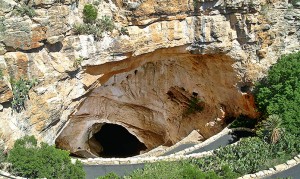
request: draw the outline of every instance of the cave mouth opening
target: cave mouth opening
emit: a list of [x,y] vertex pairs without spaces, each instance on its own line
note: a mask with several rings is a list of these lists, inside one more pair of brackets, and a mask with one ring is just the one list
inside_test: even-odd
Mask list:
[[102,147],[102,149],[100,153],[98,153],[100,157],[106,158],[119,157],[121,158],[134,156],[140,154],[140,152],[146,150],[147,148],[144,143],[140,142],[137,138],[137,137],[132,134],[124,127],[120,125],[114,124],[105,123],[98,132],[95,133],[93,137],[97,142],[99,142]]

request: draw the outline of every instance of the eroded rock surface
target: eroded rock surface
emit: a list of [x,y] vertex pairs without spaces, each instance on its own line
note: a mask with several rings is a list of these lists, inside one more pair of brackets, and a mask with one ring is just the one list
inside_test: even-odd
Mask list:
[[[57,140],[57,146],[70,150],[75,153],[78,148],[89,150],[94,148],[88,144],[92,126],[96,124],[111,123],[121,125],[133,134],[150,149],[163,144],[171,145],[186,137],[192,130],[198,130],[203,137],[207,138],[221,130],[224,125],[224,118],[244,114],[252,117],[256,117],[255,107],[251,100],[252,96],[241,92],[237,84],[239,81],[232,65],[235,61],[226,55],[196,55],[181,53],[176,53],[176,49],[160,50],[137,58],[144,59],[138,68],[130,69],[126,70],[130,72],[111,74],[109,80],[99,87],[94,89],[81,104],[76,113],[71,116],[70,122],[61,134]],[[203,104],[203,110],[198,112],[187,114],[192,96],[196,96]],[[75,133],[70,131],[81,131]],[[140,59],[134,59],[135,62]]]

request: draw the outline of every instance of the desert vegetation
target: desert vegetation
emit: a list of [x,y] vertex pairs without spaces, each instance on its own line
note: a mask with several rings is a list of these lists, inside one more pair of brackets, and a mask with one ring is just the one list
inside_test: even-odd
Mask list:
[[17,80],[13,80],[13,78],[11,81],[13,93],[13,99],[11,103],[12,105],[12,107],[15,111],[20,112],[25,106],[25,102],[28,97],[29,90],[35,85],[37,84],[37,81],[35,79],[31,80],[23,79],[25,78],[21,78]]
[[12,150],[8,154],[7,158],[3,159],[1,158],[2,161],[5,161],[11,164],[11,172],[15,175],[24,177],[29,178],[64,178],[81,179],[85,177],[85,173],[80,162],[76,161],[76,163],[72,164],[68,152],[56,148],[45,143],[38,144],[37,140],[32,136],[26,136],[22,138],[17,140],[14,145]]
[[74,24],[73,29],[73,30],[75,33],[76,34],[89,34],[94,35],[95,38],[98,39],[102,37],[102,33],[104,32],[108,32],[112,31],[115,27],[113,22],[111,18],[107,16],[104,16],[99,19],[97,19],[98,15],[97,9],[94,5],[90,4],[86,4],[84,7],[83,12],[83,19],[84,23],[82,23]]

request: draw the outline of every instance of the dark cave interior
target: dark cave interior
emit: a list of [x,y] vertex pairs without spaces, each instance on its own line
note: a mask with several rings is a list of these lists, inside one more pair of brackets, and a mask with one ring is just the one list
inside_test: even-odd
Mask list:
[[133,156],[141,154],[140,153],[140,152],[147,149],[147,147],[141,142],[125,128],[122,126],[115,124],[111,124],[105,123],[98,132],[94,134],[95,139],[100,143],[103,149],[103,151],[98,156],[107,158],[114,157],[120,157],[120,158]]

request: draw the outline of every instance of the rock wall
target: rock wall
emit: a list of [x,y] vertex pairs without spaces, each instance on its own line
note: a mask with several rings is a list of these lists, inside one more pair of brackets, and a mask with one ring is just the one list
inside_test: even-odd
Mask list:
[[[0,83],[0,121],[2,138],[10,147],[16,139],[26,134],[33,134],[40,140],[52,144],[56,143],[63,148],[73,151],[80,146],[89,151],[87,142],[91,136],[91,125],[101,123],[115,123],[124,126],[149,148],[162,144],[172,144],[179,140],[196,128],[203,137],[209,137],[222,129],[222,122],[225,117],[233,117],[241,114],[255,116],[253,100],[250,93],[254,82],[265,75],[269,67],[276,62],[279,56],[299,50],[299,25],[300,11],[297,5],[293,6],[286,1],[276,1],[268,2],[261,0],[242,1],[232,0],[171,1],[157,0],[132,1],[108,0],[97,3],[99,18],[104,15],[111,16],[115,22],[116,28],[112,32],[103,34],[103,38],[97,40],[91,35],[74,35],[72,28],[75,23],[82,22],[82,11],[84,4],[94,2],[85,0],[79,1],[37,1],[29,0],[28,4],[34,5],[36,15],[32,17],[18,15],[15,11],[21,2],[10,0],[0,0],[0,68],[3,74]],[[13,96],[11,80],[20,78],[37,79],[38,84],[31,89],[23,111],[17,112],[12,109],[11,102]],[[195,92],[204,103],[204,111],[182,118],[182,113],[188,104],[188,99]],[[128,31],[128,35],[122,35],[119,30],[124,26]],[[75,65],[78,59],[83,59],[82,65]],[[78,139],[76,146],[71,143]]]

